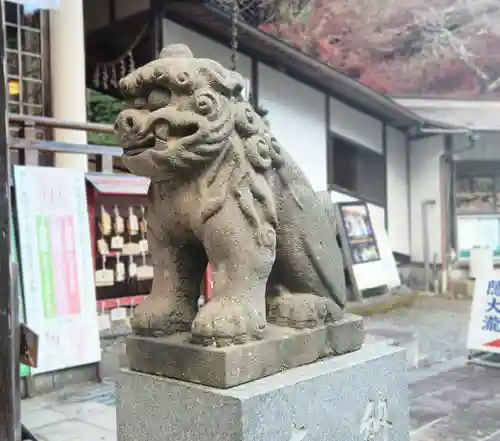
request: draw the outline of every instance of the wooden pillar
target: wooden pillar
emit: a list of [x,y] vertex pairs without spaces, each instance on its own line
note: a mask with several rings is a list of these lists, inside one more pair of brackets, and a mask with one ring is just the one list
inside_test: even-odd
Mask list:
[[20,404],[19,381],[19,348],[16,344],[19,331],[19,318],[17,312],[17,296],[14,290],[15,284],[13,278],[11,260],[11,231],[10,227],[11,217],[10,162],[7,138],[8,131],[7,108],[7,85],[5,68],[6,64],[5,53],[6,40],[5,23],[5,0],[0,0],[0,56],[1,60],[0,73],[0,84],[2,85],[0,95],[0,239],[0,280],[2,281],[0,291],[0,441],[18,441],[20,437]]

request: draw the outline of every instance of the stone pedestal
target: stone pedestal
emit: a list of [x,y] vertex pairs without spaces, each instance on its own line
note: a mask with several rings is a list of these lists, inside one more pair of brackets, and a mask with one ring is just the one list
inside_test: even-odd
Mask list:
[[134,335],[127,338],[126,346],[129,366],[132,370],[219,388],[229,388],[292,368],[311,363],[328,356],[339,355],[358,350],[364,343],[363,318],[349,313],[341,320],[311,329],[295,329],[273,325],[268,325],[264,339],[240,345],[235,345],[219,348],[212,346],[206,347],[190,343],[191,333],[179,333],[164,337],[145,337]]
[[119,372],[117,392],[118,441],[350,441],[409,441],[409,412],[404,351],[382,344],[372,344],[354,352],[294,368],[231,388],[222,389],[126,370]]

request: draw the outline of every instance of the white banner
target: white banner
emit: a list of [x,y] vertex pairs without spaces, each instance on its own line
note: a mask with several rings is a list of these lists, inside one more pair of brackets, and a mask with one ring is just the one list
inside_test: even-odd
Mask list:
[[98,362],[101,356],[96,305],[96,299],[88,217],[84,172],[79,170],[39,167],[14,166],[14,177],[20,244],[20,253],[25,301],[27,325],[39,335],[39,367],[33,370],[34,374]]
[[491,273],[491,276],[485,275],[476,280],[469,324],[467,346],[469,350],[500,353],[500,279],[497,274]]

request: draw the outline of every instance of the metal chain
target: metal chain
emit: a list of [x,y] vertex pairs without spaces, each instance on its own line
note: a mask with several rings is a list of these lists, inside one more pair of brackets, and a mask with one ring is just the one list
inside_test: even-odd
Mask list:
[[231,69],[236,72],[236,68],[238,45],[238,29],[239,7],[238,0],[233,0],[232,6],[231,41],[231,51],[232,49],[231,58],[231,65],[232,63]]

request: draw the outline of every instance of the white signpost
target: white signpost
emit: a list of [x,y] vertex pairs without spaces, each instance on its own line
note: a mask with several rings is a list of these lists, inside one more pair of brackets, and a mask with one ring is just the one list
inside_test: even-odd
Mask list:
[[[467,344],[467,350],[472,351],[490,354],[500,354],[500,278],[495,273],[488,274],[484,274],[476,280],[469,324]],[[486,364],[483,360],[480,364]]]
[[15,188],[19,232],[21,260],[27,323],[39,336],[39,366],[32,370],[34,374],[47,372],[99,362],[101,357],[92,259],[84,173],[78,170],[41,167],[16,166],[14,170]]

